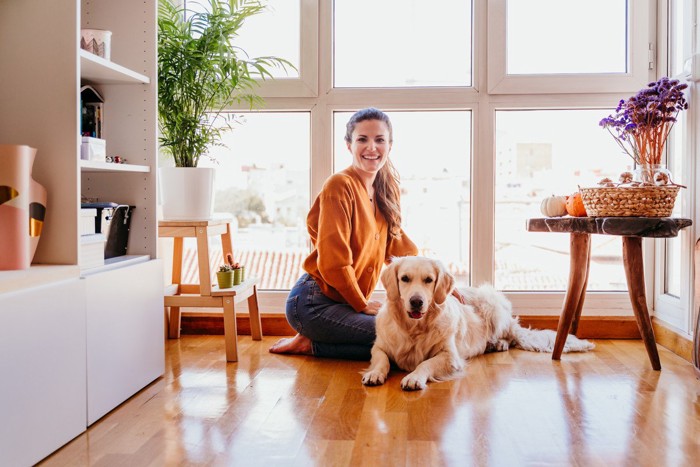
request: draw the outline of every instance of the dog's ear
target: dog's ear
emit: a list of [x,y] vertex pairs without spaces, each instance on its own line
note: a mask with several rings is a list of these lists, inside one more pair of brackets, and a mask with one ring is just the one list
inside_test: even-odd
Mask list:
[[434,302],[439,305],[445,302],[446,298],[452,291],[454,287],[454,277],[444,266],[440,261],[433,260],[437,274],[437,278],[435,286],[434,298]]
[[397,271],[397,264],[398,262],[395,258],[384,270],[381,275],[381,280],[384,287],[386,291],[388,301],[394,300],[399,298],[398,284]]

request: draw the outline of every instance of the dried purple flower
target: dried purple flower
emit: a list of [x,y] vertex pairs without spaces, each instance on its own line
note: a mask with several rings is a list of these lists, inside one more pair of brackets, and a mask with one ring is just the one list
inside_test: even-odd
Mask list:
[[676,80],[663,77],[657,81],[653,82],[626,101],[620,100],[614,114],[602,119],[600,125],[609,131],[620,147],[638,164],[657,164],[661,163],[664,147],[668,136],[677,119],[678,112],[689,108],[683,92],[689,86]]

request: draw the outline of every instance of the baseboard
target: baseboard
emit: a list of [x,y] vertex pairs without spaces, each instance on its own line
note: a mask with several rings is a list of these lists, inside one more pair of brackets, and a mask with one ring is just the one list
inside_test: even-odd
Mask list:
[[[581,316],[576,334],[579,338],[591,339],[640,339],[641,337],[634,317],[620,316]],[[529,326],[536,329],[549,329],[556,330],[558,325],[559,316],[520,316],[520,321],[523,326]]]
[[[224,335],[223,314],[191,313],[183,312],[181,318],[181,334],[200,335]],[[266,313],[261,316],[262,331],[263,335],[272,336],[291,336],[297,332],[287,323],[286,316],[282,313]],[[236,318],[237,330],[239,335],[251,335],[249,314],[245,313],[236,313]]]
[[[634,317],[587,317],[583,316],[580,321],[577,336],[583,338],[626,339],[638,339],[640,336]],[[224,335],[223,320],[222,314],[187,313],[183,312],[181,320],[181,333],[186,334],[205,334]],[[283,313],[266,313],[261,316],[263,335],[288,336],[296,333],[289,325]],[[522,316],[520,320],[522,325],[540,329],[557,329],[558,316]],[[250,335],[250,323],[248,313],[237,313],[237,320],[238,332],[242,335]]]
[[[576,335],[581,338],[592,339],[640,339],[641,337],[634,317],[624,316],[606,316],[590,317],[582,316],[579,325]],[[189,313],[183,312],[181,319],[181,334],[224,335],[223,319],[222,314]],[[661,345],[689,362],[692,361],[693,342],[657,320],[652,319],[657,344]],[[272,336],[287,336],[294,335],[295,331],[288,323],[283,313],[266,313],[261,316],[263,335]],[[559,316],[540,316],[528,315],[520,317],[521,325],[539,329],[557,329]],[[237,327],[239,335],[250,335],[250,321],[247,313],[237,313]]]
[[652,318],[652,324],[656,341],[658,345],[660,345],[668,349],[685,360],[692,363],[693,342],[690,338],[680,334],[675,330],[669,327],[662,322]]

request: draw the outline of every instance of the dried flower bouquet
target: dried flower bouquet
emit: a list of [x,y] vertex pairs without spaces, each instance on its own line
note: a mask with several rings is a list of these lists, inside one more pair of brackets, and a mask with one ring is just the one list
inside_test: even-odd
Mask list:
[[683,93],[688,86],[674,79],[663,77],[657,81],[653,82],[626,101],[620,100],[615,113],[601,120],[600,125],[609,131],[623,151],[632,158],[637,165],[654,165],[662,163],[665,144],[672,128],[676,121],[679,112],[688,108],[688,104]]

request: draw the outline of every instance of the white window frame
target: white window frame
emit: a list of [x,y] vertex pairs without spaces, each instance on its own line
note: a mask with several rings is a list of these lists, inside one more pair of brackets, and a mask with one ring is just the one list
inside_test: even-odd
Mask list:
[[653,55],[653,45],[642,39],[650,34],[650,0],[628,0],[628,15],[630,27],[628,31],[628,43],[633,44],[628,59],[628,73],[591,74],[508,75],[507,70],[507,53],[506,48],[507,26],[506,16],[508,0],[490,0],[488,4],[489,13],[488,18],[488,91],[492,94],[505,94],[538,93],[544,94],[565,93],[582,93],[609,92],[626,92],[631,89],[640,88],[647,84],[651,58],[650,49]]
[[[679,333],[690,336],[694,327],[694,312],[699,304],[694,301],[694,285],[693,259],[695,242],[697,238],[698,227],[694,225],[680,231],[678,239],[681,243],[680,267],[681,271],[681,297],[676,297],[665,292],[666,276],[666,245],[663,239],[655,240],[653,279],[653,302],[654,316]],[[700,129],[700,120],[696,110],[700,104],[697,91],[700,80],[700,42],[695,42],[690,53],[686,58],[686,65],[682,74],[673,77],[688,81],[691,90],[687,120],[687,129],[684,141],[675,143],[683,146],[685,154],[700,154],[700,140],[697,136]],[[698,9],[697,2],[678,0],[672,3],[668,0],[658,3],[658,21],[659,63],[664,65],[666,71],[671,70],[670,57],[666,53],[671,40],[670,33],[671,8],[683,3],[683,7],[687,10],[686,18],[697,18],[690,22],[696,28]],[[683,158],[683,173],[688,174],[687,191],[681,207],[681,216],[699,220],[700,203],[697,203],[697,186],[700,179],[700,164],[696,164],[696,156]],[[700,40],[695,29],[689,27],[684,41],[693,46],[693,39]]]
[[[494,194],[493,190],[495,147],[494,135],[495,111],[504,109],[611,108],[620,99],[633,94],[657,76],[648,70],[648,40],[637,40],[655,29],[656,12],[648,9],[657,3],[650,0],[632,0],[632,40],[637,42],[631,54],[634,62],[632,72],[626,77],[594,76],[503,76],[493,62],[501,60],[501,70],[505,69],[505,53],[500,54],[488,40],[500,40],[502,50],[504,42],[492,27],[499,24],[496,14],[504,12],[505,0],[473,0],[473,87],[401,88],[333,88],[332,40],[333,0],[300,0],[303,6],[302,32],[309,37],[302,38],[302,81],[310,84],[297,87],[276,81],[264,84],[265,111],[294,110],[311,112],[311,174],[310,199],[314,199],[328,176],[333,173],[333,113],[337,111],[352,111],[370,104],[388,111],[417,110],[466,110],[472,112],[472,188],[471,251],[480,253],[471,255],[471,283],[493,282],[495,269],[494,254]],[[508,292],[518,313],[522,315],[560,315],[564,291]],[[632,315],[628,292],[589,292],[586,298],[586,314],[598,316]],[[645,244],[647,295],[652,306],[655,280],[655,262],[654,241],[649,239]],[[261,309],[283,312],[288,291],[259,291]],[[699,133],[700,123],[693,119],[689,133]],[[700,205],[688,207],[698,220]],[[695,180],[700,180],[700,166],[694,166]],[[688,231],[689,244],[696,236],[694,226],[692,233]],[[685,308],[688,322],[692,321],[691,308]],[[700,106],[697,96],[690,106]],[[700,59],[695,64],[700,72]],[[604,83],[606,92],[599,92]],[[313,69],[312,77],[305,73]],[[689,273],[682,274],[690,281]],[[662,307],[664,301],[655,300]]]
[[261,81],[256,91],[261,96],[265,98],[272,97],[286,97],[290,96],[303,97],[318,97],[318,57],[319,31],[318,16],[319,12],[318,0],[294,0],[300,2],[300,51],[299,78],[288,78],[284,77]]

